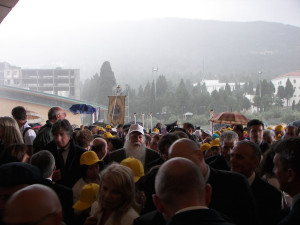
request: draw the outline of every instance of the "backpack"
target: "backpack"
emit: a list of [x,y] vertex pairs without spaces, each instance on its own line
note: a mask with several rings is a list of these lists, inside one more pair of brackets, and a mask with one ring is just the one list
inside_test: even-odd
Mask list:
[[29,129],[33,129],[30,127],[26,127],[24,131],[23,132],[23,140],[25,144],[25,138],[24,140],[25,134]]

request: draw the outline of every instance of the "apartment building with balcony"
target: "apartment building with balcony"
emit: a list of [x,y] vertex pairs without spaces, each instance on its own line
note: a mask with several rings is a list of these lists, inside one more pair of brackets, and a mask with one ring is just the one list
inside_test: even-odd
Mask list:
[[52,94],[65,97],[80,99],[80,69],[65,69],[61,68],[49,69],[23,69],[20,67],[12,66],[6,62],[0,62],[0,84],[12,86],[45,93]]

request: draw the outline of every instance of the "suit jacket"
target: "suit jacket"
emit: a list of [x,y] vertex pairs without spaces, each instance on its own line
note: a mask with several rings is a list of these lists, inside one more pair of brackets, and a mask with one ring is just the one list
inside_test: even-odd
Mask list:
[[87,150],[76,145],[72,138],[71,140],[70,138],[70,148],[65,165],[60,161],[61,157],[54,140],[51,142],[46,146],[46,150],[49,150],[53,155],[55,159],[56,169],[61,169],[62,179],[58,181],[55,181],[58,183],[66,186],[72,188],[77,181],[78,181],[81,176],[80,163],[80,159],[81,155]]
[[[146,148],[146,152],[144,168],[145,172],[146,173],[150,168],[147,167],[148,164],[153,161],[159,158],[161,158],[160,157],[159,153],[151,149]],[[114,161],[120,163],[124,158],[125,160],[126,156],[125,148],[120,148],[122,149],[116,150],[110,153],[109,160],[110,162]]]
[[64,220],[66,223],[71,225],[73,223],[74,215],[74,211],[72,207],[73,205],[73,192],[71,188],[58,184],[47,179],[43,179],[41,183],[42,184],[49,187],[55,191],[59,199],[62,206],[63,212]]
[[262,142],[259,146],[263,155],[264,151],[265,152],[270,148],[270,144],[269,144],[266,142],[262,141]]
[[227,220],[235,224],[242,225],[250,225],[257,224],[258,220],[256,209],[256,204],[252,193],[249,185],[245,177],[237,173],[227,171],[223,171],[210,168],[210,174],[208,182],[212,187],[212,192],[211,201],[208,207],[217,211]]
[[278,217],[281,213],[281,204],[282,196],[280,191],[278,190],[273,186],[264,181],[256,175],[254,181],[251,186],[251,189],[257,204],[258,214],[261,223],[264,224],[277,224],[280,218]]
[[228,162],[226,160],[222,155],[220,155],[213,160],[208,163],[210,167],[220,170],[223,170],[230,171],[230,166]]
[[224,220],[215,210],[209,209],[194,209],[196,210],[191,210],[178,213],[173,216],[168,220],[167,225],[201,225],[232,225],[232,223],[230,223]]
[[165,225],[166,223],[166,222],[161,213],[160,213],[156,210],[142,215],[134,220],[134,221],[133,225]]
[[292,209],[286,217],[281,220],[278,224],[279,225],[296,225],[300,224],[300,200],[298,200],[294,205]]

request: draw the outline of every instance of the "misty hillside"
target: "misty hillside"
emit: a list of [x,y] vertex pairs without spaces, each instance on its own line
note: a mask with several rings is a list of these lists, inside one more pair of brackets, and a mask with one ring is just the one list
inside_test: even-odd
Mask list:
[[[139,76],[139,81],[151,79],[151,67],[159,67],[159,74],[163,74],[169,77],[202,77],[204,72],[205,77],[220,76],[246,76],[257,75],[257,71],[262,71],[263,78],[271,78],[300,68],[300,27],[267,22],[225,22],[184,19],[156,19],[131,22],[116,22],[100,27],[95,27],[91,25],[75,35],[80,39],[79,49],[93,48],[89,53],[89,57],[96,57],[99,64],[98,74],[101,64],[106,60],[110,62],[117,80],[128,82],[135,76]],[[82,74],[84,78],[93,74]],[[82,62],[89,59],[82,58]]]

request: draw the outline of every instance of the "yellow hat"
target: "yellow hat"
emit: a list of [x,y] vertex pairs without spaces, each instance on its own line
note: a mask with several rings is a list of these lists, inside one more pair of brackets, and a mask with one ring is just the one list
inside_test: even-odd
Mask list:
[[273,130],[273,129],[270,125],[269,127],[268,125],[267,130]]
[[137,182],[141,177],[145,175],[144,172],[144,168],[140,160],[137,159],[133,157],[128,157],[120,162],[120,164],[129,168],[133,171],[134,177],[134,182]]
[[100,127],[99,129],[100,131],[104,131],[106,130],[102,127]]
[[284,126],[282,125],[277,125],[275,128],[275,132],[279,132],[284,130]]
[[218,146],[220,146],[219,142],[219,138],[215,138],[217,139],[212,140],[211,145],[211,147]]
[[115,137],[109,132],[107,132],[103,134],[103,137],[107,139],[109,139]]
[[99,187],[99,185],[94,183],[91,183],[84,185],[80,193],[80,198],[73,206],[74,209],[83,211],[84,210],[90,207],[96,201],[98,193]]
[[212,147],[211,146],[209,143],[204,143],[200,146],[200,150],[203,152],[204,152]]
[[217,131],[213,132],[219,135],[220,137],[221,133],[218,129]]
[[80,165],[92,165],[100,161],[97,155],[94,151],[87,151],[83,153],[80,158]]
[[233,129],[230,127],[227,128],[228,131],[232,131]]
[[106,125],[105,129],[111,129],[113,128],[109,125]]
[[159,133],[159,129],[158,128],[154,128],[152,132],[153,133]]

